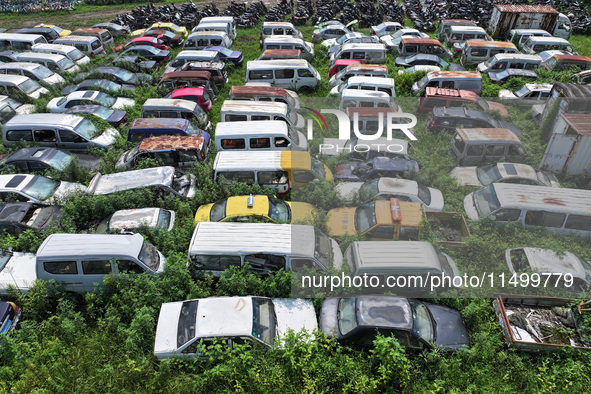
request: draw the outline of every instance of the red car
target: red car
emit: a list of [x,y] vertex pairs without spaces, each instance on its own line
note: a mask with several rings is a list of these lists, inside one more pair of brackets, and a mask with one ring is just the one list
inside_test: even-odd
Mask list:
[[347,67],[348,65],[361,64],[361,60],[345,59],[337,59],[334,64],[332,68],[329,69],[328,75],[329,79],[331,77],[341,70]]
[[169,50],[169,46],[167,45],[161,40],[154,37],[144,36],[134,38],[126,43],[120,45],[115,48],[115,51],[122,51],[130,47],[134,46],[145,45],[149,45],[162,50]]
[[171,98],[174,99],[183,99],[193,101],[198,103],[198,104],[204,111],[209,112],[212,107],[212,101],[210,97],[207,92],[205,92],[203,88],[195,87],[191,87],[187,88],[181,88],[173,90]]

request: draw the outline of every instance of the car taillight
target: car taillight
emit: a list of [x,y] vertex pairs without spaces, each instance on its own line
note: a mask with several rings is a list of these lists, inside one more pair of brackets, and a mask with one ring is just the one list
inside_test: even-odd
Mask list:
[[461,49],[459,48],[454,48],[455,52],[461,52]]
[[430,129],[434,129],[436,128],[437,118],[438,117],[433,117],[432,121],[430,122],[429,127]]

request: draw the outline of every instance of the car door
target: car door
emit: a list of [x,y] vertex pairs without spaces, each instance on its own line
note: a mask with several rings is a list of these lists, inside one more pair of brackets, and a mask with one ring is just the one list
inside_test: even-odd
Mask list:
[[93,292],[96,287],[101,287],[105,277],[113,272],[112,261],[104,259],[87,259],[82,261],[81,262],[81,272],[80,277],[84,291],[89,292]]
[[58,131],[59,139],[58,145],[60,148],[75,151],[79,151],[87,149],[90,145],[88,141],[83,137],[72,131],[63,129]]
[[37,146],[52,147],[58,147],[58,141],[55,129],[45,128],[41,127],[33,130],[33,134],[34,140]]

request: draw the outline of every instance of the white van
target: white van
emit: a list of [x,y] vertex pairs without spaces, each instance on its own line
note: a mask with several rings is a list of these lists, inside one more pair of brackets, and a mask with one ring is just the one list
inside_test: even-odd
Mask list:
[[61,37],[55,40],[53,43],[54,44],[66,45],[74,47],[80,51],[89,55],[92,56],[100,55],[105,53],[105,49],[103,45],[100,40],[96,37],[88,36],[80,36],[68,35],[70,36]]
[[18,60],[21,62],[28,62],[41,64],[55,72],[60,72],[75,73],[80,70],[79,66],[67,57],[63,55],[48,53],[24,52],[18,55]]
[[48,43],[44,36],[40,35],[30,34],[4,33],[0,33],[0,50],[6,50],[10,48],[13,48],[17,50],[27,50],[31,49],[33,45],[43,43]]
[[179,52],[177,56],[166,66],[162,75],[164,75],[167,73],[176,71],[186,63],[193,62],[221,62],[221,60],[218,52],[214,51],[196,50],[184,50]]
[[90,61],[89,57],[84,55],[81,51],[76,48],[72,46],[67,45],[51,44],[36,44],[31,47],[32,52],[41,53],[45,53],[56,54],[65,56],[77,64],[80,65],[89,63]]
[[215,24],[220,23],[225,23],[229,24],[231,29],[231,33],[229,35],[231,39],[235,40],[237,35],[236,32],[236,24],[234,18],[231,16],[218,16],[216,17],[206,17],[202,18],[199,22],[199,25],[203,25],[211,23]]
[[352,107],[379,108],[392,108],[394,104],[393,105],[392,97],[386,93],[379,91],[367,91],[354,88],[355,89],[344,89],[341,93],[341,99],[339,107],[339,110],[346,112],[348,108]]
[[150,98],[145,101],[142,107],[141,118],[148,118],[152,117],[157,118],[175,118],[186,119],[190,121],[198,127],[204,130],[211,130],[212,126],[205,111],[201,108],[197,102],[188,100],[178,99],[154,98]]
[[203,31],[213,31],[222,32],[226,33],[231,38],[232,30],[231,26],[227,23],[223,23],[219,22],[221,23],[213,23],[199,24],[193,28],[191,32],[193,33]]
[[504,53],[512,53],[516,54],[520,53],[514,44],[506,41],[493,41],[467,40],[460,58],[460,63],[465,66],[468,65],[475,65],[485,61],[497,54]]
[[9,96],[14,96],[20,92],[24,93],[32,99],[39,99],[42,94],[49,94],[48,90],[40,85],[35,81],[27,77],[20,75],[14,75],[0,74],[0,93]]
[[469,40],[481,40],[492,41],[492,39],[486,32],[483,28],[475,26],[451,26],[444,31],[443,37],[441,41],[450,45],[461,42]]
[[305,268],[309,268],[325,271],[331,268],[340,269],[343,260],[342,253],[337,243],[313,226],[303,225],[259,223],[243,223],[199,222],[195,229],[189,247],[189,259],[191,263],[191,269],[208,272],[216,276],[221,276],[222,272],[231,266],[242,267],[247,262],[258,274],[267,274],[271,271],[281,269],[299,271]]
[[274,49],[296,49],[300,50],[304,59],[308,60],[312,60],[315,55],[312,43],[306,42],[300,38],[296,38],[289,36],[272,36],[267,38],[263,41],[262,48],[263,51]]
[[511,29],[507,41],[514,43],[520,50],[524,43],[531,37],[553,37],[550,33],[545,30],[539,29]]
[[386,46],[383,44],[359,43],[349,43],[341,46],[340,50],[330,54],[330,63],[329,69],[331,68],[335,60],[340,59],[348,59],[359,60],[364,63],[377,64],[382,64],[386,63]]
[[265,39],[270,37],[277,36],[287,36],[295,38],[303,39],[302,33],[297,30],[292,23],[288,22],[263,22],[261,29],[260,36],[260,40],[261,46]]
[[418,95],[428,87],[463,90],[468,90],[480,95],[483,85],[481,72],[476,71],[432,71],[416,82],[412,86],[412,91],[414,95]]
[[357,89],[369,91],[378,91],[386,93],[392,97],[396,97],[395,90],[395,80],[392,78],[372,77],[358,76],[354,76],[341,84],[331,89],[330,94],[340,94],[346,89]]
[[303,117],[295,111],[290,111],[286,104],[278,102],[256,101],[230,100],[225,100],[220,111],[220,122],[250,121],[263,120],[280,120],[285,122],[290,126],[301,129],[306,125]]
[[79,293],[92,292],[104,286],[103,281],[106,276],[122,273],[135,274],[147,273],[152,274],[159,274],[163,272],[166,262],[164,256],[152,245],[145,241],[142,235],[138,234],[129,235],[117,234],[106,235],[100,234],[51,234],[41,245],[36,254],[37,278],[45,280],[52,280],[63,283],[65,290]]
[[379,77],[384,78],[388,78],[388,69],[386,65],[366,64],[356,64],[352,65],[349,65],[335,74],[335,75],[330,78],[329,83],[331,86],[335,86],[339,85],[354,76]]
[[272,86],[281,87],[288,89],[298,90],[303,89],[314,90],[321,81],[321,77],[317,70],[308,63],[308,61],[303,59],[288,59],[284,60],[251,61],[247,62],[245,82],[267,82],[272,84]]
[[227,33],[223,32],[215,31],[198,31],[189,35],[184,44],[183,47],[184,50],[189,49],[194,49],[196,50],[214,46],[221,46],[227,48],[231,48],[232,44],[232,40],[230,38]]
[[498,54],[484,62],[478,64],[477,71],[484,73],[492,71],[497,71],[504,70],[509,68],[514,69],[534,69],[539,67],[542,62],[542,58],[537,55],[515,54]]
[[536,54],[544,51],[553,50],[563,50],[575,55],[578,54],[577,53],[572,46],[566,39],[557,37],[545,37],[533,36],[528,38],[525,42],[522,47],[522,52],[526,54]]
[[95,37],[99,39],[102,45],[105,49],[114,47],[114,40],[112,36],[109,31],[110,30],[98,28],[80,28],[75,30],[70,34],[73,36],[84,36]]
[[591,190],[560,188],[516,184],[494,183],[489,186],[476,191],[465,197],[464,202],[464,208],[469,218],[475,220],[487,217],[502,223],[517,222],[525,226],[541,227],[547,230],[563,235],[573,235],[587,238],[591,237]]
[[308,144],[305,136],[300,132],[289,127],[285,121],[269,120],[267,121],[248,121],[226,122],[218,122],[215,131],[215,148],[217,152],[228,150],[308,150]]
[[36,81],[41,81],[53,86],[59,85],[65,81],[63,77],[40,64],[20,62],[13,62],[11,63],[7,63],[0,65],[0,74],[17,75],[22,75],[30,78]]

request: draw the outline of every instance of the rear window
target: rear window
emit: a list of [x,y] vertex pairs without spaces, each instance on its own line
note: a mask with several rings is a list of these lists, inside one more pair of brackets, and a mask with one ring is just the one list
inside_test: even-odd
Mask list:
[[94,40],[91,42],[91,46],[92,50],[98,49],[101,45],[101,42],[98,40]]

